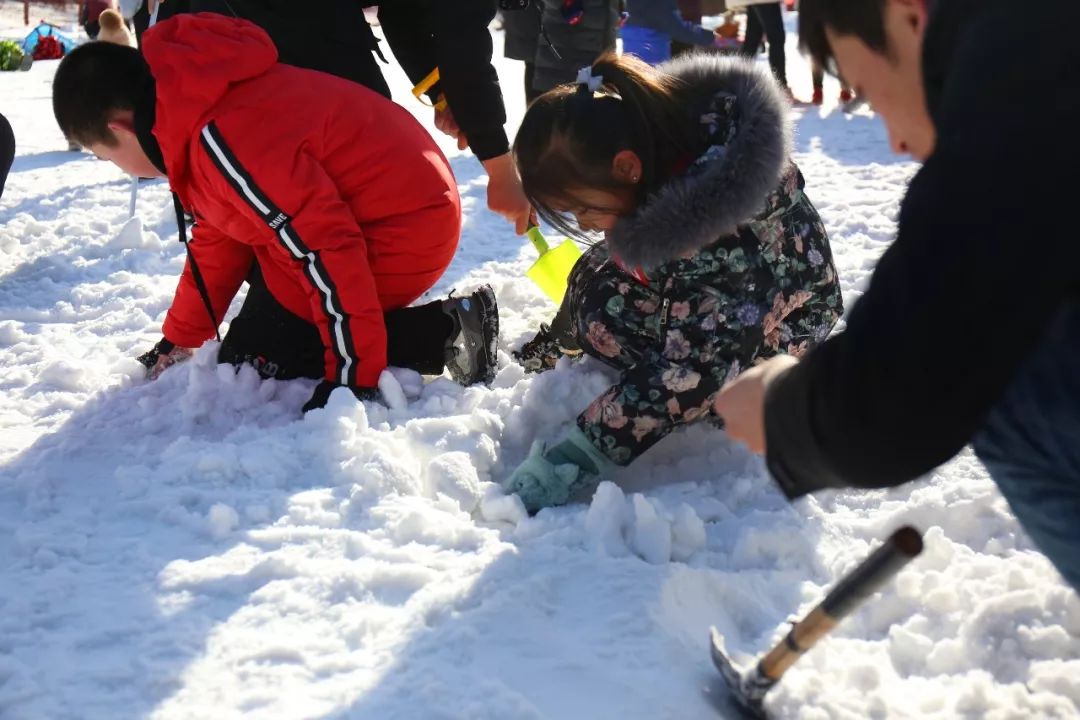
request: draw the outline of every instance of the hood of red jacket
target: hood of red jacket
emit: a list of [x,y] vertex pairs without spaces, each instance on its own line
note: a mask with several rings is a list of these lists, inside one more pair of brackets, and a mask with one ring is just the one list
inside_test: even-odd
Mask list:
[[153,132],[160,146],[171,180],[187,175],[191,142],[211,117],[215,108],[234,85],[262,75],[278,61],[277,49],[265,31],[248,21],[210,13],[177,15],[156,25],[143,34],[144,54],[156,84],[156,115]]

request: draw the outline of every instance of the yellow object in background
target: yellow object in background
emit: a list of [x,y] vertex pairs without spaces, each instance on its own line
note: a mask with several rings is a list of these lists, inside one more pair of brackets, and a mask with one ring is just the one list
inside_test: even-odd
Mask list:
[[567,240],[555,248],[550,248],[546,240],[536,225],[532,225],[527,232],[527,236],[540,255],[539,259],[530,267],[526,274],[556,305],[561,305],[567,290],[569,273],[583,253],[573,240]]
[[[422,97],[430,88],[440,80],[440,75],[437,67],[419,83],[413,87],[412,92],[415,97],[423,102]],[[446,109],[447,103],[444,96],[440,94],[438,99],[433,105],[434,109],[441,112]]]

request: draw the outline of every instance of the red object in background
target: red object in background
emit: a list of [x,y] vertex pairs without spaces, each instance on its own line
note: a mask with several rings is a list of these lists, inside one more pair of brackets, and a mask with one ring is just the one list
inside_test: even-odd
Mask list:
[[49,35],[46,35],[39,38],[38,42],[32,53],[33,60],[61,59],[64,55],[64,50],[62,45],[56,38]]
[[584,5],[582,0],[563,0],[561,7],[561,13],[564,20],[568,24],[572,26],[577,25],[582,19],[584,15]]
[[789,11],[793,11],[796,10],[797,0],[784,0],[784,4],[785,8]]

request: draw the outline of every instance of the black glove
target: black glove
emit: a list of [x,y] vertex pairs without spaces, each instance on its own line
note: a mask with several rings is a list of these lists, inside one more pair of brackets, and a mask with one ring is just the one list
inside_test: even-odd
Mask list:
[[173,365],[188,359],[193,355],[193,349],[178,346],[164,338],[149,351],[138,357],[137,361],[147,367],[146,376],[148,380],[156,380],[160,374]]
[[311,398],[302,408],[303,413],[319,408],[324,408],[332,392],[339,387],[349,387],[358,401],[372,401],[381,402],[381,396],[377,388],[351,387],[339,384],[323,379],[315,389]]
[[137,361],[145,366],[148,371],[156,365],[160,356],[169,354],[175,347],[175,345],[163,337],[151,350],[137,357]]

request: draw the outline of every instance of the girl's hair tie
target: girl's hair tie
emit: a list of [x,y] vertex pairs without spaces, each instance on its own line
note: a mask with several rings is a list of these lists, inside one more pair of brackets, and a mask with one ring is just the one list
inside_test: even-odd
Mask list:
[[584,88],[587,88],[589,92],[595,92],[599,90],[603,84],[604,80],[603,75],[593,75],[591,65],[580,69],[577,75],[576,82]]

